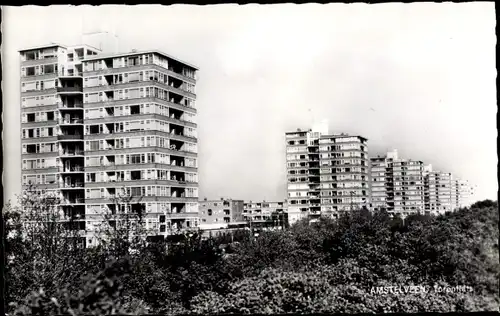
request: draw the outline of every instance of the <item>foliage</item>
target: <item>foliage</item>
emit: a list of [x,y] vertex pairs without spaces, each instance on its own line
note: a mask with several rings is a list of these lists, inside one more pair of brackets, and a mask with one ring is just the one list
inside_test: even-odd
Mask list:
[[85,286],[76,295],[72,295],[64,289],[58,293],[61,300],[49,295],[42,288],[39,292],[34,292],[25,299],[23,303],[15,307],[14,315],[106,315],[110,314],[131,315],[135,315],[144,313],[146,309],[142,304],[124,304],[121,296],[122,292],[122,286],[119,281],[119,277],[127,272],[129,268],[125,259],[123,262],[118,262],[108,267],[93,278],[86,282]]
[[[315,313],[450,312],[499,310],[498,202],[483,201],[449,214],[439,216],[413,215],[404,219],[392,218],[384,211],[371,213],[366,210],[352,211],[336,220],[325,218],[313,223],[302,221],[283,231],[263,231],[257,236],[243,230],[204,241],[198,233],[179,234],[175,239],[145,243],[140,210],[131,212],[120,205],[131,203],[126,197],[117,201],[116,215],[122,216],[122,223],[113,227],[111,216],[103,228],[103,238],[98,247],[82,249],[75,246],[72,232],[57,225],[62,215],[57,213],[57,200],[46,195],[27,192],[21,199],[20,207],[5,207],[6,237],[8,302],[18,302],[12,309],[17,315],[38,314],[122,314],[149,313],[173,315],[191,313],[205,314],[222,313]],[[464,285],[473,287],[472,292],[390,293],[376,293],[373,288],[410,285],[433,287],[437,285],[450,288]],[[25,225],[28,220],[38,225]]]

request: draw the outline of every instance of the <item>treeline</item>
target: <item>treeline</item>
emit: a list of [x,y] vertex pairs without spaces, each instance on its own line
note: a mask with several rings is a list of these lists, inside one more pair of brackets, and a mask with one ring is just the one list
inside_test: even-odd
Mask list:
[[[86,249],[77,248],[71,242],[58,240],[57,226],[40,224],[35,233],[20,225],[19,211],[11,207],[4,213],[8,216],[6,248],[8,259],[6,269],[8,315],[64,315],[139,314],[292,313],[308,313],[323,312],[342,313],[499,311],[498,202],[482,201],[471,206],[439,217],[416,215],[404,219],[392,218],[385,212],[355,211],[336,220],[322,219],[315,223],[299,222],[286,231],[262,232],[257,236],[246,231],[237,232],[233,235],[202,240],[199,234],[179,235],[176,241],[158,241],[146,243],[130,238],[129,230],[109,229],[108,240],[97,247]],[[373,290],[380,287],[425,285],[431,290],[426,293],[381,293]],[[47,210],[53,208],[40,196],[31,207]],[[436,287],[458,291],[435,291]],[[459,286],[470,286],[473,290],[465,291]],[[44,238],[36,239],[36,234],[45,234]]]

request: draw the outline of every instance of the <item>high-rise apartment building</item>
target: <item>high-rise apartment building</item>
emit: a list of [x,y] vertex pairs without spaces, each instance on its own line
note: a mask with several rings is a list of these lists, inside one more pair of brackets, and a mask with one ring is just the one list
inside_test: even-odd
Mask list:
[[319,214],[321,209],[320,205],[321,201],[320,171],[319,136],[328,134],[328,127],[325,121],[312,127],[312,129],[305,131],[298,129],[294,132],[288,132],[285,134],[286,140],[286,149],[288,208],[287,210],[290,223],[292,224],[306,217],[310,214]]
[[337,216],[339,213],[369,206],[369,172],[367,139],[360,136],[352,136],[344,134],[328,135],[326,122],[307,131],[287,132],[286,136],[288,207],[288,215],[291,223],[306,217],[314,219],[323,214]]
[[410,215],[411,213],[424,212],[424,165],[422,161],[399,158],[397,150],[390,151],[383,157],[376,157],[370,158],[371,166],[371,197],[372,209],[377,210],[383,209],[393,214],[398,214],[402,216]]
[[361,136],[342,135],[322,135],[319,140],[319,145],[321,173],[321,212],[335,215],[341,212],[351,211],[355,209],[368,208],[370,203],[369,173],[369,167],[367,139]]
[[61,208],[78,219],[80,229],[91,235],[103,212],[115,212],[115,197],[125,194],[129,200],[124,207],[128,210],[142,211],[146,215],[147,227],[160,234],[169,234],[173,230],[198,226],[198,192],[195,75],[197,68],[158,51],[133,52],[122,54],[105,55],[90,46],[67,47],[55,44],[21,51],[21,80],[23,184],[34,183],[38,187],[57,191],[62,199]]

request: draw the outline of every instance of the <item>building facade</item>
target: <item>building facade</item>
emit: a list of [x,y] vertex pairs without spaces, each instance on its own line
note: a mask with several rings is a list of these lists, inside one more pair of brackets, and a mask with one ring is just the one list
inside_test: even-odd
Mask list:
[[322,215],[337,217],[340,212],[345,212],[360,208],[369,206],[369,171],[367,139],[360,136],[351,136],[346,134],[328,135],[328,129],[325,121],[323,123],[307,131],[288,132],[286,135],[288,214],[291,224],[303,218],[316,219]]
[[369,166],[367,142],[366,138],[359,136],[342,135],[325,135],[320,137],[319,144],[321,171],[321,212],[327,214],[331,214],[335,217],[340,212],[347,212],[362,208],[368,208],[370,203],[369,172]]
[[49,46],[21,51],[21,82],[23,184],[33,183],[42,188],[56,190],[62,198],[62,208],[78,217],[81,230],[85,230],[89,238],[88,243],[92,243],[92,235],[102,218],[102,214],[115,212],[117,198],[127,196],[125,209],[146,213],[147,227],[155,233],[166,235],[176,230],[198,226],[198,192],[195,76],[197,68],[158,51],[135,52],[107,55],[87,46],[69,48],[58,45]]
[[76,230],[83,231],[87,229],[86,222],[84,196],[84,161],[83,146],[84,142],[83,113],[83,59],[99,54],[99,50],[86,45],[67,47],[56,43],[44,46],[20,50],[21,66],[21,104],[22,184],[24,189],[33,184],[37,190],[44,190],[55,193],[61,200],[60,207],[64,213],[66,219],[71,220]]
[[389,152],[383,157],[378,157],[370,158],[371,168],[371,201],[372,209],[377,210],[383,209],[393,214],[397,214],[404,217],[413,213],[423,213],[425,209],[424,198],[424,165],[422,161],[407,159],[402,159],[398,157],[397,149]]
[[243,214],[244,210],[244,204],[243,200],[239,200],[227,199],[222,198],[219,200],[209,200],[205,199],[199,202],[199,209],[200,225],[205,225],[226,223],[243,222],[244,220]]

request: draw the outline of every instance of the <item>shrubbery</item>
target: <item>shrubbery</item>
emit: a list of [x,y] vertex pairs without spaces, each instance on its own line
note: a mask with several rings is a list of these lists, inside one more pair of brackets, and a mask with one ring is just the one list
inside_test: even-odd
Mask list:
[[[153,313],[157,314],[270,313],[307,313],[324,312],[347,313],[409,312],[496,311],[499,305],[498,206],[496,202],[483,201],[455,212],[438,217],[415,215],[403,220],[392,219],[384,212],[356,211],[337,220],[322,219],[316,223],[300,222],[285,231],[263,232],[256,238],[245,232],[240,232],[235,244],[227,236],[203,241],[199,235],[187,236],[174,243],[159,242],[155,244],[137,246],[137,252],[122,252],[114,256],[106,245],[92,249],[73,249],[46,239],[41,249],[52,249],[32,258],[33,244],[12,233],[5,244],[10,259],[7,266],[7,297],[12,313],[18,315],[37,314],[41,315],[60,314],[84,315]],[[377,294],[371,290],[376,287],[409,285],[472,286],[473,292],[410,294]],[[11,232],[20,230],[15,212],[6,212],[7,216],[13,219],[7,227]]]

